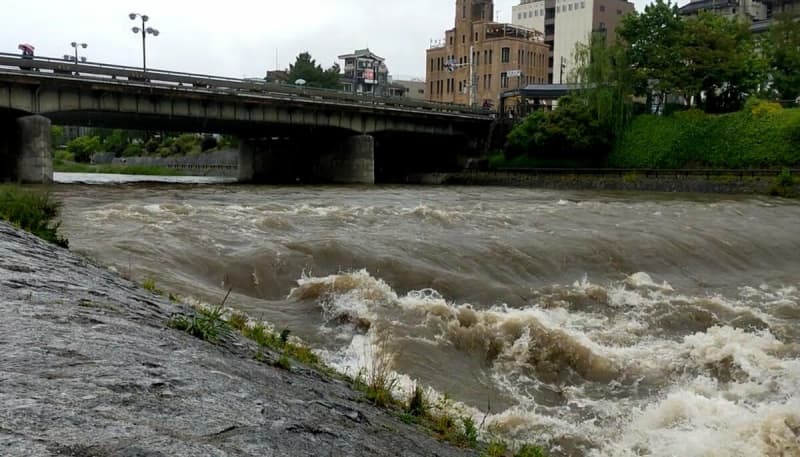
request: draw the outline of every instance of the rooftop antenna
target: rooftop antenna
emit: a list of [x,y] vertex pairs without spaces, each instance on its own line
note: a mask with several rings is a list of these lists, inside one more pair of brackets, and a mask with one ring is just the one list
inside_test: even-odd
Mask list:
[[503,11],[498,9],[495,13],[496,15],[495,23],[496,22],[500,22],[500,16],[502,12]]

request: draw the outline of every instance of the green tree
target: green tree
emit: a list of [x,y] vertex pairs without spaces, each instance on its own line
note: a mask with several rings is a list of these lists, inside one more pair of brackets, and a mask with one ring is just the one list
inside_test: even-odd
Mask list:
[[114,153],[118,158],[125,151],[130,141],[129,136],[127,131],[115,129],[106,136],[102,140],[105,151]]
[[684,68],[679,59],[681,42],[684,32],[685,25],[678,8],[677,4],[672,4],[670,0],[659,0],[645,7],[643,13],[636,13],[625,16],[617,32],[619,39],[625,48],[626,58],[629,65],[634,92],[637,96],[647,96],[649,103],[654,95],[658,95],[660,100],[665,100],[675,89],[685,77]]
[[51,143],[54,148],[60,147],[64,144],[66,140],[64,128],[60,126],[51,126]]
[[766,57],[771,79],[771,89],[778,98],[784,100],[793,100],[800,95],[800,23],[797,12],[793,15],[787,14],[780,15],[767,33],[762,39],[760,44]]
[[706,112],[732,112],[741,109],[748,96],[756,92],[764,79],[765,62],[755,47],[755,41],[747,23],[735,18],[731,19],[705,12],[697,16],[686,19],[678,61],[674,65],[684,66],[685,77],[676,85],[678,90],[688,100],[692,95]]
[[82,136],[84,137],[79,137],[71,141],[67,144],[67,151],[73,155],[76,162],[83,162],[85,163],[90,161],[92,154],[100,151],[102,147],[100,138],[95,136]]
[[588,44],[579,43],[575,50],[576,62],[575,78],[580,82],[581,90],[576,96],[582,100],[591,117],[597,121],[602,128],[609,130],[613,137],[620,135],[630,120],[632,113],[632,97],[635,91],[635,78],[629,62],[629,57],[624,48],[617,43],[609,45],[604,34],[591,34]]
[[293,83],[299,79],[305,80],[307,86],[312,87],[332,89],[338,89],[340,86],[340,67],[336,64],[326,70],[313,59],[310,53],[304,52],[297,56],[295,64],[289,66],[289,82]]
[[557,109],[548,112],[539,111],[526,118],[524,122],[513,129],[508,138],[509,144],[513,147],[524,151],[531,157],[551,159],[588,159],[602,161],[610,151],[612,140],[612,132],[602,125],[598,117],[598,111],[590,109],[588,100],[579,96],[566,96],[559,99]]

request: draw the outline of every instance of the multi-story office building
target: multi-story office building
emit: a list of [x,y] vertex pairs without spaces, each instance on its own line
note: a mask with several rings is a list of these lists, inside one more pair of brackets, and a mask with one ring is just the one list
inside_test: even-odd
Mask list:
[[544,43],[544,35],[540,32],[512,25],[493,22],[494,8],[493,0],[456,0],[455,27],[446,31],[444,41],[433,44],[427,52],[426,59],[427,99],[431,101],[488,106],[498,106],[499,96],[503,91],[536,83],[544,83],[547,79],[547,62],[549,50]]
[[737,17],[750,22],[752,31],[757,33],[766,31],[774,18],[781,13],[800,12],[800,0],[694,0],[680,8],[680,13],[685,16],[695,15],[702,11],[708,11],[715,14],[727,17]]
[[592,33],[605,33],[609,40],[615,39],[615,31],[624,15],[635,10],[634,4],[624,0],[521,0],[520,4],[513,7],[512,23],[532,29],[544,31],[546,43],[552,50],[548,60],[548,83],[567,83],[575,66],[575,50],[578,43],[588,43]]

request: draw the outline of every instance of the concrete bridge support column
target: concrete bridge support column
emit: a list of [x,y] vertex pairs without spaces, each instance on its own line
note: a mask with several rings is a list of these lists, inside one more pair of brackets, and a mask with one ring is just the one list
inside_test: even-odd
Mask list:
[[257,151],[257,145],[255,141],[239,138],[239,145],[238,175],[237,176],[239,182],[250,182],[254,180],[255,174],[255,163]]
[[0,143],[0,164],[4,168],[0,175],[0,179],[29,183],[50,183],[53,179],[53,168],[51,146],[50,120],[42,116],[34,115],[5,121],[7,128],[2,129],[9,133]]
[[295,143],[285,138],[261,138],[259,139],[240,139],[238,180],[242,182],[251,182],[267,184],[289,184],[307,181],[312,172],[312,164],[303,158]]
[[375,141],[371,135],[359,135],[344,138],[337,141],[332,150],[323,152],[319,160],[319,178],[326,182],[348,184],[375,184],[375,159],[374,155]]

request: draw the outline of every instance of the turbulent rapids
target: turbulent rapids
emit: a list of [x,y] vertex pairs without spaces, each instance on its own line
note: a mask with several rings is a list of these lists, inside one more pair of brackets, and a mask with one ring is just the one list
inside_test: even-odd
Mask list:
[[434,398],[446,394],[488,432],[512,440],[540,442],[558,456],[800,456],[800,204],[778,200],[713,196],[560,192],[494,188],[274,188],[231,186],[64,186],[57,187],[56,196],[64,202],[62,227],[75,250],[138,280],[153,277],[162,288],[215,304],[232,288],[229,304],[304,338],[335,368],[354,373],[380,358],[388,360],[400,379],[398,394],[421,382]]

